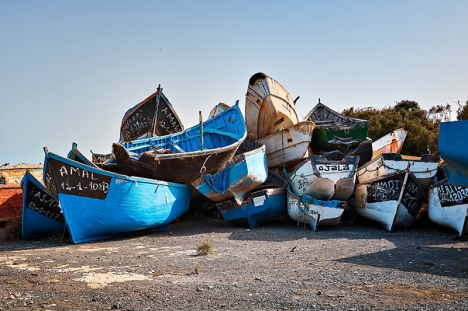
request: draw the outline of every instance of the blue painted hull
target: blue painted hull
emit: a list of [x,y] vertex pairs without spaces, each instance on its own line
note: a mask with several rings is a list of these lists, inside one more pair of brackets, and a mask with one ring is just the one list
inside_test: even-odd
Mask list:
[[462,186],[468,186],[468,146],[465,142],[468,135],[468,120],[463,121],[443,122],[440,124],[438,146],[439,152],[442,158],[449,168],[450,172],[448,183],[453,185]]
[[73,243],[79,243],[137,233],[142,231],[168,229],[168,225],[188,210],[192,188],[186,185],[121,175],[106,171],[67,159],[51,153],[46,153],[45,162],[46,180],[52,181],[72,239]]
[[205,175],[190,184],[199,191],[202,195],[215,202],[221,202],[229,199],[233,197],[240,206],[243,199],[246,194],[265,182],[268,175],[267,159],[266,157],[265,146],[250,140],[245,140],[237,151],[235,156],[226,165],[225,169],[213,175]]
[[234,226],[248,226],[253,229],[266,222],[282,216],[286,213],[286,202],[287,198],[286,191],[287,181],[278,175],[270,171],[269,173],[267,181],[255,191],[248,195],[248,197],[244,200],[240,206],[233,202],[228,202],[218,203],[217,206],[220,211],[223,218]]
[[51,196],[41,183],[29,172],[27,172],[22,179],[21,184],[23,191],[22,222],[22,236],[28,238],[35,237],[39,235],[55,232],[63,232],[65,223],[64,222],[63,215],[60,210],[55,199]]

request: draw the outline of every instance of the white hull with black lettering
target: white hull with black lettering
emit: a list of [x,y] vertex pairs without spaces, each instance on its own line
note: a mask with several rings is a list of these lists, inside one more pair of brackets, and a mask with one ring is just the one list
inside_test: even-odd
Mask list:
[[359,156],[346,156],[341,160],[335,161],[331,161],[322,155],[313,155],[304,160],[291,174],[289,178],[292,190],[299,195],[309,195],[322,200],[347,200],[352,194],[354,190],[356,177],[356,171],[359,160]]
[[412,224],[422,205],[424,200],[424,194],[421,185],[412,173],[407,171],[400,171],[400,172],[373,179],[357,185],[355,195],[355,208],[357,213],[366,218],[377,222],[383,225],[388,231],[392,231],[395,226],[400,227],[407,227]]
[[468,231],[468,187],[465,187],[448,184],[448,180],[445,179],[432,185],[429,190],[428,209],[428,215],[430,220],[435,223],[456,230],[460,236]]

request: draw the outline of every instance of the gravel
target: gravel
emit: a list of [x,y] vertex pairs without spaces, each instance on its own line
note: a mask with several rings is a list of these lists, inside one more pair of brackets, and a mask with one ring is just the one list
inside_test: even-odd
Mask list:
[[[192,214],[171,225],[171,230],[148,234],[75,245],[68,240],[43,239],[0,242],[0,310],[326,310],[468,310],[468,243],[456,237],[456,231],[431,225],[388,232],[379,226],[355,216],[333,228],[322,228],[316,232],[285,217],[255,229],[233,227],[225,221]],[[214,253],[210,255],[197,255],[197,246],[208,240],[212,243]]]

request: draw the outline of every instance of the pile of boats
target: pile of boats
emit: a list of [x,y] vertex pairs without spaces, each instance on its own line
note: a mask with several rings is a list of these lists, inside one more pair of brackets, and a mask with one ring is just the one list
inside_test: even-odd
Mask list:
[[[441,123],[439,149],[442,156],[429,154],[418,157],[400,155],[407,132],[400,128],[373,142],[368,136],[370,121],[346,117],[319,102],[300,122],[295,106],[297,102],[279,82],[263,73],[256,73],[249,79],[245,101],[245,111],[243,116],[238,102],[231,106],[221,103],[214,107],[205,121],[199,112],[200,123],[185,129],[173,107],[159,86],[156,92],[126,112],[121,122],[120,137],[108,154],[93,153],[90,160],[73,144],[67,156],[56,155],[44,148],[45,156],[43,165],[5,165],[0,168],[0,221],[22,218],[23,237],[31,237],[50,232],[68,230],[72,241],[78,243],[132,234],[168,229],[171,223],[187,212],[192,198],[202,196],[216,207],[223,218],[233,225],[254,228],[266,222],[287,215],[299,224],[309,225],[314,231],[321,227],[337,225],[346,209],[352,207],[362,216],[380,223],[387,230],[411,225],[425,202],[429,202],[429,217],[436,223],[454,228],[461,234],[465,233],[468,204],[468,165],[465,154],[452,150],[456,140],[452,132],[458,131],[460,142],[468,129],[468,124],[462,121]],[[464,125],[463,129],[455,129],[457,124]]]

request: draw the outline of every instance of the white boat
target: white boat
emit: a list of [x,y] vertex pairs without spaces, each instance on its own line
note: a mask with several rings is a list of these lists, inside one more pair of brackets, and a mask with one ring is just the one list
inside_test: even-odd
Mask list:
[[310,121],[306,121],[302,122],[299,122],[292,127],[280,130],[256,141],[264,145],[265,145],[268,165],[269,168],[275,168],[290,167],[299,163],[303,158],[308,156],[308,150],[314,130],[314,123]]
[[347,200],[352,194],[355,188],[356,172],[359,160],[359,156],[346,156],[341,160],[336,161],[328,160],[324,155],[314,155],[309,157],[299,164],[289,176],[290,184],[293,192],[299,195],[309,195],[321,200]]
[[407,135],[407,131],[402,128],[399,128],[376,140],[372,144],[373,153],[373,157],[375,157],[382,153],[400,153]]
[[448,184],[448,179],[445,179],[432,185],[429,190],[428,209],[428,215],[430,220],[435,223],[441,225],[451,228],[457,231],[460,236],[468,231],[468,186],[459,186]]
[[374,158],[363,166],[358,168],[357,172],[358,182],[361,183],[378,177],[382,177],[388,174],[396,173],[403,170],[407,170],[412,172],[420,182],[425,192],[432,183],[436,174],[440,160],[440,155],[432,155],[426,154],[421,157],[403,156],[399,154],[391,153],[382,153]]
[[246,95],[245,108],[245,118],[248,134],[248,138],[255,140],[265,137],[279,130],[289,128],[298,122],[297,113],[295,109],[295,102],[291,97],[287,90],[277,81],[263,73],[260,72],[253,75],[250,79]]
[[287,195],[287,208],[289,217],[296,221],[310,226],[315,232],[320,227],[331,227],[338,224],[344,211],[348,206],[345,201],[333,200],[318,200],[308,195],[299,195],[293,192],[289,184]]
[[412,172],[406,170],[402,170],[397,173],[387,175],[366,181],[357,185],[355,195],[355,209],[357,213],[366,218],[377,222],[383,225],[388,231],[392,231],[394,226],[407,227],[412,224],[424,201],[424,192],[418,180]]

